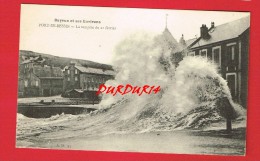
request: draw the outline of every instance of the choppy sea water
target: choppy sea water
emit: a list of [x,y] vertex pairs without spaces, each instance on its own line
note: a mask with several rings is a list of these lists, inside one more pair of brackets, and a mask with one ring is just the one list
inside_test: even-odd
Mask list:
[[[173,119],[165,113],[149,113],[149,117],[145,117],[148,113],[146,109],[133,117],[129,118],[122,117],[126,110],[123,108],[114,108],[103,110],[99,110],[95,112],[76,115],[65,114],[55,115],[49,118],[28,118],[21,114],[17,114],[17,147],[40,148],[69,149],[73,149],[107,151],[121,151],[144,152],[176,153],[195,154],[214,154],[237,155],[244,155],[245,149],[245,119],[242,117],[232,122],[234,130],[231,134],[225,134],[225,120],[212,111],[212,116],[204,120],[210,123],[203,123],[201,121],[196,121],[196,118],[201,117],[202,113],[200,109],[198,115],[195,111],[185,116],[180,116]],[[174,123],[177,119],[178,123]],[[207,117],[210,115],[207,113]]]

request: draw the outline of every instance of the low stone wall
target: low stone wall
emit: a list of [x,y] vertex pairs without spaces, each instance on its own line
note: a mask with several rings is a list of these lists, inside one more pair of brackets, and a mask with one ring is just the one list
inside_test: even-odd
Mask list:
[[64,113],[65,114],[70,114],[75,115],[83,113],[88,113],[97,109],[93,108],[90,108],[74,106],[58,105],[18,105],[18,113],[20,113],[27,117],[38,118],[47,118],[52,116],[55,115]]

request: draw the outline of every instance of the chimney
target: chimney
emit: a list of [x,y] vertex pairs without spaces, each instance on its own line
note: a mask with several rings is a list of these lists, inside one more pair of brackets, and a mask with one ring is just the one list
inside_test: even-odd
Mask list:
[[214,28],[215,26],[214,22],[211,22],[211,28]]
[[208,28],[205,24],[201,24],[203,25],[200,27],[200,37],[203,39],[209,39],[210,37],[209,33],[207,32],[209,31]]
[[182,36],[179,41],[179,42],[182,46],[186,46],[186,42],[185,41],[183,33]]

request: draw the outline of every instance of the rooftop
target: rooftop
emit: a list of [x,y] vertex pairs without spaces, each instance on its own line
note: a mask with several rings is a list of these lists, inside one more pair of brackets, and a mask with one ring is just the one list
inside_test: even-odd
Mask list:
[[86,67],[78,65],[75,65],[75,69],[76,68],[83,73],[97,74],[106,75],[111,75],[111,76],[115,75],[115,71],[111,70],[100,69],[96,68]]
[[164,49],[167,50],[171,50],[173,52],[177,52],[182,50],[182,47],[181,46],[177,41],[172,35],[170,31],[169,32],[168,28],[165,28],[165,29],[161,35],[159,37],[159,42],[162,44]]
[[235,38],[239,36],[244,32],[250,27],[250,17],[248,16],[240,19],[229,22],[215,27],[210,29],[209,32],[210,37],[208,40],[204,39],[199,39],[199,41],[191,47],[194,48],[218,42]]

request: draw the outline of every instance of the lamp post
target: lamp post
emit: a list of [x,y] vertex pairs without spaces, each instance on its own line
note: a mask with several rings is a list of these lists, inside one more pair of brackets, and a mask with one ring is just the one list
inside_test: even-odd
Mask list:
[[219,98],[216,103],[216,107],[217,107],[220,114],[222,116],[225,118],[226,118],[226,131],[227,133],[231,133],[232,129],[232,119],[235,119],[236,117],[236,113],[234,109],[234,108],[230,102],[230,100],[226,97],[222,97],[224,98]]

